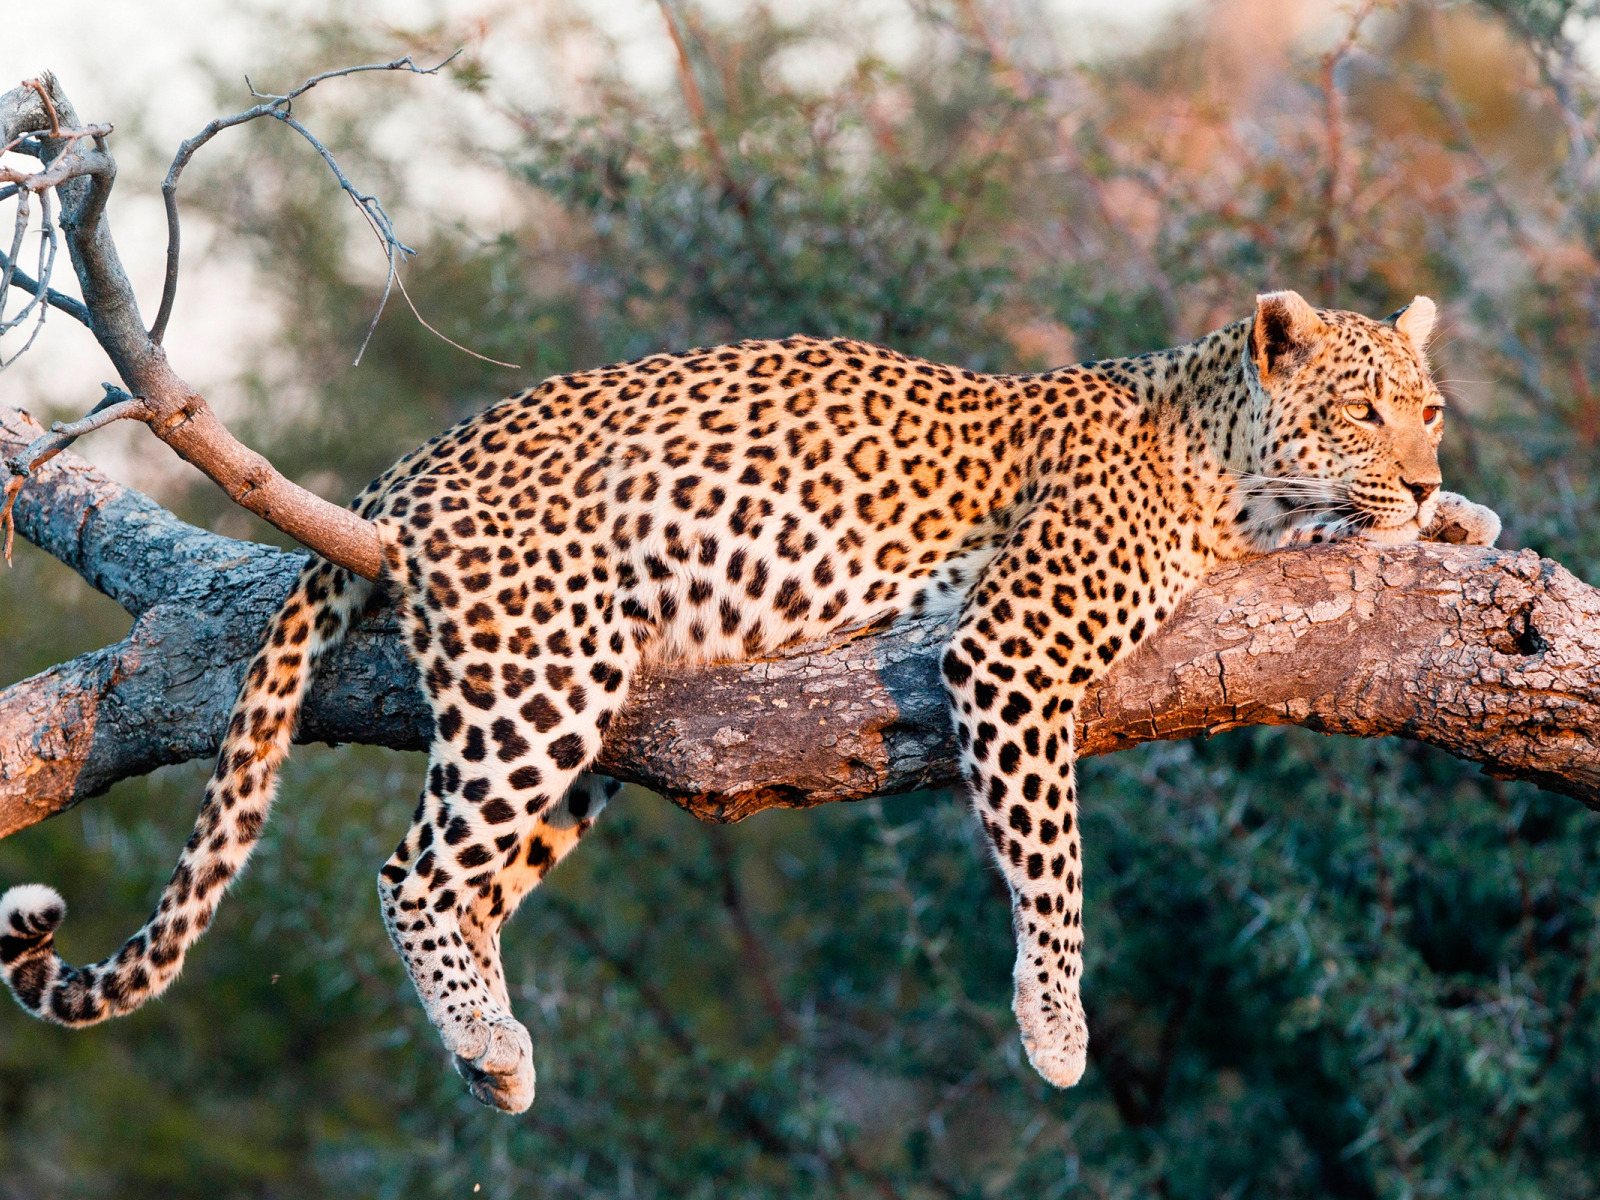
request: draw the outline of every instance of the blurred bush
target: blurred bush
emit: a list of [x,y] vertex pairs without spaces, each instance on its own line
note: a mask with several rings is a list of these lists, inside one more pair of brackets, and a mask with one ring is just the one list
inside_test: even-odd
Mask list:
[[[1571,801],[1508,783],[1415,745],[1258,730],[1090,761],[1085,769],[1092,1070],[1077,1090],[1049,1091],[1023,1063],[1009,1009],[1010,934],[1005,899],[955,796],[923,795],[705,828],[658,799],[630,791],[506,933],[508,973],[536,1046],[541,1096],[524,1119],[492,1115],[465,1098],[381,933],[372,881],[420,786],[418,759],[361,749],[299,751],[262,849],[169,997],[126,1020],[69,1036],[0,1006],[0,1196],[305,1196],[930,1197],[1587,1197],[1600,1193],[1600,821]],[[1165,346],[1246,314],[1256,290],[1295,285],[1319,303],[1383,314],[1425,291],[1446,314],[1435,357],[1451,406],[1446,478],[1504,515],[1507,535],[1600,582],[1600,189],[1595,88],[1578,50],[1595,14],[1589,0],[1418,1],[1341,10],[1292,0],[1225,0],[1182,10],[1137,47],[1066,55],[1051,21],[1026,4],[917,0],[885,52],[856,31],[848,5],[797,17],[758,5],[723,18],[666,4],[686,56],[677,91],[658,95],[605,66],[577,82],[557,111],[511,109],[470,31],[456,86],[504,111],[520,132],[511,150],[483,151],[521,216],[495,237],[458,225],[432,229],[407,286],[437,328],[520,371],[469,359],[391,310],[358,371],[347,367],[377,294],[324,169],[277,130],[251,127],[237,160],[213,164],[196,199],[253,252],[287,315],[247,375],[260,404],[245,433],[292,474],[343,495],[452,418],[549,372],[746,335],[838,332],[989,370],[1026,369]],[[99,956],[142,917],[191,821],[204,771],[169,769],[0,844],[0,881],[51,880],[75,906],[61,940],[70,959]],[[27,551],[0,584],[5,682],[120,634],[127,620],[50,561]],[[315,101],[341,155],[405,212],[407,165],[369,144],[389,83]],[[353,19],[285,30],[279,76],[386,54]],[[264,537],[210,492],[173,498],[188,518]],[[550,22],[609,62],[601,34],[563,10]],[[402,35],[419,51],[457,45],[457,28]],[[844,67],[823,84],[793,68],[823,52]]]

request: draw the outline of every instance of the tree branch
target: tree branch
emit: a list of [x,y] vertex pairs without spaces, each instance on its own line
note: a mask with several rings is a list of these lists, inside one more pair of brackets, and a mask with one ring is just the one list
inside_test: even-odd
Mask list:
[[0,271],[12,267],[12,283],[31,296],[38,297],[42,292],[49,305],[67,314],[86,326],[91,325],[87,308],[78,301],[35,279],[19,268],[14,268],[6,255],[0,252]]
[[[1079,740],[1085,756],[1251,724],[1298,724],[1327,733],[1405,736],[1600,807],[1600,592],[1532,553],[1425,544],[1411,547],[1336,546],[1287,551],[1224,566],[1187,600],[1160,631],[1086,697]],[[0,690],[0,835],[11,833],[158,766],[214,754],[237,686],[267,619],[291,586],[303,556],[224,538],[185,524],[150,500],[106,478],[69,451],[50,461],[16,503],[18,530],[138,617],[128,639]],[[937,669],[948,622],[922,621],[780,659],[698,668],[657,667],[642,674],[601,755],[602,770],[663,792],[703,819],[732,822],[769,806],[799,807],[945,785],[956,780],[956,760]],[[432,724],[391,615],[379,611],[363,620],[311,690],[299,739],[424,748]],[[38,425],[0,405],[0,454],[11,454],[39,435]]]
[[358,191],[323,144],[292,116],[292,102],[325,81],[360,73],[401,71],[423,75],[435,75],[462,52],[458,50],[432,68],[418,67],[409,55],[385,64],[366,64],[328,71],[304,80],[301,85],[282,95],[257,92],[246,77],[252,96],[264,102],[252,108],[208,123],[200,132],[180,145],[161,187],[169,232],[163,292],[158,314],[147,335],[152,343],[161,344],[172,311],[178,282],[181,242],[177,190],[180,175],[196,152],[220,132],[268,116],[289,125],[313,146],[381,241],[387,259],[388,271],[383,293],[355,361],[358,366],[397,278],[398,260],[414,256],[415,251],[400,241],[388,216],[377,198]]
[[[383,559],[376,528],[347,509],[331,503],[287,480],[263,457],[236,440],[199,394],[172,370],[160,345],[147,333],[104,214],[115,176],[116,164],[103,145],[107,126],[82,127],[71,104],[52,75],[0,95],[0,146],[36,145],[43,170],[11,181],[26,191],[54,187],[61,200],[61,223],[92,331],[130,393],[145,402],[145,421],[159,438],[204,472],[237,503],[329,559],[369,578],[376,578]],[[287,115],[286,105],[295,93],[287,97],[264,97],[261,115]],[[168,289],[175,285],[176,247],[169,259]],[[15,248],[2,268],[14,275]],[[85,139],[94,141],[94,150],[78,148]]]
[[23,484],[35,470],[75,442],[79,437],[120,419],[146,419],[147,411],[142,400],[129,396],[111,384],[102,384],[105,393],[102,399],[84,418],[70,424],[55,422],[49,432],[36,438],[20,453],[5,460],[10,477],[0,495],[0,534],[3,538],[3,555],[8,567],[12,561],[14,532],[13,511],[15,501]]

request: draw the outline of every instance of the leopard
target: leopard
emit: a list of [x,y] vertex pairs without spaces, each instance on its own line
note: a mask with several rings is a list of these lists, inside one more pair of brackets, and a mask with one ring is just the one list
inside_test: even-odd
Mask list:
[[620,785],[590,769],[642,666],[751,660],[910,618],[944,616],[951,631],[939,659],[966,797],[1010,898],[1016,950],[1012,1005],[1028,1061],[1050,1085],[1072,1087],[1086,1072],[1089,1033],[1082,996],[1085,876],[1076,767],[1076,719],[1087,689],[1155,634],[1216,564],[1289,547],[1358,540],[1385,545],[1431,540],[1492,546],[1501,530],[1494,511],[1443,489],[1438,454],[1446,405],[1427,358],[1437,307],[1423,295],[1385,319],[1314,306],[1293,290],[1259,294],[1253,314],[1176,348],[1022,374],[984,374],[840,337],[796,336],[669,353],[553,378],[476,413],[396,462],[352,506],[379,529],[384,565],[376,583],[313,555],[269,624],[244,676],[191,834],[149,920],[109,958],[70,967],[53,942],[67,906],[51,887],[23,884],[0,898],[0,974],[30,1014],[75,1029],[135,1010],[171,985],[261,836],[306,690],[319,665],[366,610],[391,602],[434,720],[424,785],[407,831],[377,877],[382,919],[422,1004],[473,1097],[508,1114],[527,1110],[536,1092],[531,1035],[513,1014],[500,948],[506,920],[593,826]]

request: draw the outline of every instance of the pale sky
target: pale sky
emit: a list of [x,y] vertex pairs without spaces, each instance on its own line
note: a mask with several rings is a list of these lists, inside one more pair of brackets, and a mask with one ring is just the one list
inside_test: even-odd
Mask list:
[[[153,0],[53,0],[49,5],[8,4],[0,40],[0,91],[47,68],[55,71],[84,120],[111,121],[125,130],[119,153],[120,177],[109,209],[115,236],[148,322],[159,303],[165,236],[158,181],[173,150],[214,116],[249,106],[242,78],[247,71],[264,88],[281,89],[299,80],[259,78],[262,68],[284,58],[277,37],[299,17],[336,13],[365,30],[445,27],[479,32],[474,43],[493,76],[495,94],[532,107],[561,103],[562,78],[585,73],[581,50],[572,49],[542,70],[530,69],[527,46],[550,44],[541,35],[554,4],[512,0]],[[177,369],[226,417],[237,408],[240,352],[268,342],[276,317],[268,297],[252,286],[252,265],[193,212],[185,217],[182,286],[165,345]],[[421,240],[433,222],[468,216],[475,227],[490,232],[512,218],[507,181],[482,166],[448,159],[448,122],[468,122],[480,139],[494,141],[498,120],[492,111],[441,82],[416,79],[408,96],[371,131],[377,145],[399,138],[424,149],[410,178],[412,197],[399,233]],[[41,412],[54,403],[80,411],[95,400],[112,371],[87,332],[62,313],[54,313],[31,353],[0,375],[0,399]],[[656,0],[565,0],[564,11],[582,14],[613,38],[623,73],[646,88],[672,88],[674,59]],[[1066,46],[1082,53],[1099,38],[1134,36],[1189,0],[1009,0],[1013,11],[1046,15]],[[138,428],[108,429],[77,447],[129,483],[157,490],[181,476],[182,465]],[[891,58],[910,51],[905,0],[797,0],[848,17],[847,27]],[[222,78],[238,78],[238,90],[219,106],[207,65]],[[134,153],[133,133],[159,150],[159,160]],[[827,72],[826,45],[800,68]],[[713,11],[736,12],[742,0],[702,0]],[[64,254],[56,286],[76,293]],[[359,88],[359,80],[330,85]]]

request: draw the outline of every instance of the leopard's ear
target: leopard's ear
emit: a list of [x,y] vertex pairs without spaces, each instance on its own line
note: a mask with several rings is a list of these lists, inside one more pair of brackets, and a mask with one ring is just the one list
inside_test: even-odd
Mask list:
[[1257,307],[1249,341],[1251,358],[1263,379],[1290,374],[1313,356],[1327,330],[1326,324],[1315,309],[1295,291],[1278,291],[1257,295]]
[[1436,306],[1429,297],[1418,295],[1405,307],[1387,319],[1407,340],[1419,356],[1425,356],[1427,343],[1433,331],[1437,316]]

